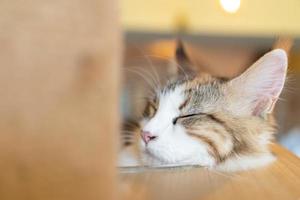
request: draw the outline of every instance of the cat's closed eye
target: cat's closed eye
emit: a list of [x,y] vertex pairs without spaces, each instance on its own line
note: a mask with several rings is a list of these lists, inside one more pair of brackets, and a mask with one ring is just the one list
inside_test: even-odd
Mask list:
[[204,113],[195,113],[191,114],[181,115],[173,119],[172,123],[174,124],[172,125],[175,125],[179,119],[190,118],[191,117],[198,116],[207,115]]

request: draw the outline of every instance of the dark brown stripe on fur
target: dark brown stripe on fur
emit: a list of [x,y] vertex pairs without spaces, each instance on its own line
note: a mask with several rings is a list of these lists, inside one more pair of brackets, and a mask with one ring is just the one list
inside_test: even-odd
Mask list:
[[131,131],[136,129],[139,128],[139,122],[138,124],[137,120],[130,119],[126,119],[126,121],[125,119],[122,125],[122,130]]
[[242,144],[241,146],[241,141],[237,138],[235,136],[234,130],[230,127],[229,127],[227,123],[215,115],[211,114],[209,116],[211,120],[213,120],[223,126],[227,132],[230,137],[233,144],[233,147],[230,152],[223,156],[220,161],[221,162],[225,160],[233,155],[237,152],[239,152],[243,149],[247,149],[247,144]]
[[[228,124],[224,121],[215,115],[211,115],[213,114],[209,115],[210,118],[224,127],[231,138],[232,144],[233,142],[233,147],[231,151],[226,155],[223,155],[222,160],[224,160],[236,154],[243,154],[252,153],[248,151],[252,148],[249,148],[249,144],[247,142],[246,143],[242,137],[238,137],[238,135],[235,135],[234,130],[228,126]],[[246,129],[245,132],[247,131]]]
[[132,142],[130,141],[125,141],[123,144],[123,146],[127,147],[128,146],[132,145]]
[[215,115],[213,114],[208,114],[207,117],[208,117],[212,120],[223,126],[226,130],[227,132],[232,133],[232,129],[226,124],[227,123]]
[[207,116],[211,119],[215,121],[220,124],[224,125],[226,123],[224,121],[218,118],[213,114],[208,114]]
[[209,138],[202,135],[200,135],[190,132],[188,132],[188,134],[199,139],[203,142],[204,142],[208,145],[210,149],[209,153],[215,158],[217,163],[219,163],[223,160],[214,142]]
[[181,110],[187,106],[190,100],[190,98],[188,98],[179,106],[179,110]]
[[121,143],[122,147],[130,146],[130,145],[134,144],[133,140],[134,142],[135,130],[136,132],[139,128],[140,127],[138,122],[136,121],[138,120],[131,119],[127,119],[123,121],[122,129],[120,137],[121,139]]

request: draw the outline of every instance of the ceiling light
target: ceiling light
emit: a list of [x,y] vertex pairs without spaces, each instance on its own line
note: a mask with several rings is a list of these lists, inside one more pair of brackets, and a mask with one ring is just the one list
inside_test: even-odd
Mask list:
[[229,13],[233,13],[237,12],[238,8],[239,10],[240,4],[240,0],[220,0],[220,3],[222,7],[225,11]]

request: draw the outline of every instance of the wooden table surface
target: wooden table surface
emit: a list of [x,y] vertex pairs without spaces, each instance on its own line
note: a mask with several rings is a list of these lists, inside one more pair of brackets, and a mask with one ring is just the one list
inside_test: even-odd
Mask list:
[[145,169],[121,170],[120,176],[122,189],[124,194],[123,199],[150,200],[175,200],[179,199],[188,200],[231,200],[235,199],[240,200],[244,199],[259,200],[300,200],[300,159],[295,156],[281,146],[274,144],[272,148],[273,153],[278,157],[277,161],[266,167],[260,169],[236,173],[224,173],[212,171],[202,168],[197,168],[193,167],[187,168],[159,169]]

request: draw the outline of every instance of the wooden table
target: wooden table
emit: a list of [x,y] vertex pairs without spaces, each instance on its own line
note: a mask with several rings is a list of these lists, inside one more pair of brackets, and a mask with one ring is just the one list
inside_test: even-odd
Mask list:
[[278,159],[273,163],[265,168],[237,173],[225,173],[210,171],[206,169],[193,167],[187,168],[163,169],[144,169],[126,170],[120,173],[120,178],[125,195],[124,199],[148,200],[175,200],[179,199],[188,200],[233,200],[235,199],[240,200],[244,199],[259,200],[271,200],[275,199],[282,200],[300,200],[300,159],[295,156],[279,145],[272,145],[273,153],[277,155]]

